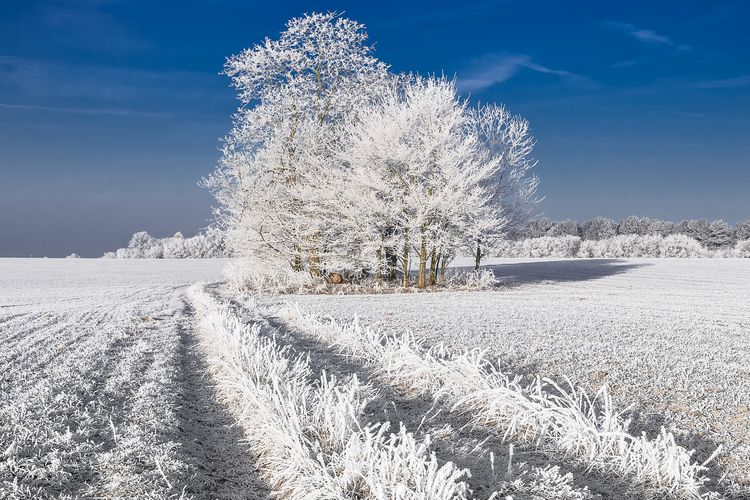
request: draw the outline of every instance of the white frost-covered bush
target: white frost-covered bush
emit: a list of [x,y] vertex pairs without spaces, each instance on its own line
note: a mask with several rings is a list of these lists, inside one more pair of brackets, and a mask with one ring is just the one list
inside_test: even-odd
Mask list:
[[643,236],[630,234],[632,235],[620,235],[604,240],[600,241],[597,257],[659,257],[661,237],[647,235]]
[[750,239],[738,241],[734,249],[734,256],[741,258],[750,258]]
[[498,285],[499,281],[495,276],[493,271],[488,269],[480,269],[467,272],[459,272],[451,273],[447,279],[447,285],[451,288],[468,288],[474,290],[483,290],[490,289]]
[[661,257],[679,257],[683,258],[692,257],[705,257],[710,256],[710,252],[705,249],[698,241],[688,236],[681,234],[675,234],[664,237],[661,242]]
[[598,240],[582,240],[570,236],[533,238],[515,242],[506,242],[500,249],[498,256],[521,258],[554,257],[609,258],[661,258],[727,257],[742,256],[741,246],[742,242],[738,243],[734,250],[708,250],[695,239],[682,234],[675,234],[666,236],[626,234]]
[[546,236],[535,238],[531,238],[516,242],[510,241],[504,243],[499,250],[499,256],[504,257],[526,258],[549,257],[576,257],[582,240],[576,236],[565,235],[567,236]]
[[596,252],[598,247],[599,241],[587,240],[581,242],[581,244],[579,248],[578,257],[586,258],[590,258],[595,257]]
[[230,257],[229,252],[225,243],[225,235],[221,230],[210,229],[191,238],[186,238],[178,231],[173,237],[161,238],[156,238],[143,231],[137,232],[132,236],[127,248],[121,248],[113,252],[104,253],[104,258],[127,259],[160,259],[207,258]]
[[598,241],[588,241],[583,243],[579,253],[579,257],[614,258],[643,258],[676,257],[682,258],[693,257],[705,257],[710,256],[710,252],[705,249],[697,240],[680,234],[663,237],[656,235],[647,235],[643,236],[630,234],[617,236]]

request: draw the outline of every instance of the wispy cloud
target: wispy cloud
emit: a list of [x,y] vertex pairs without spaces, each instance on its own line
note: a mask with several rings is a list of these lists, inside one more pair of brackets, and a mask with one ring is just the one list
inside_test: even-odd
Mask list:
[[611,29],[624,33],[639,41],[650,45],[661,46],[667,46],[675,48],[679,50],[690,50],[689,46],[678,43],[671,38],[665,35],[657,33],[653,30],[641,28],[628,23],[618,22],[609,22],[604,24]]
[[516,76],[523,70],[528,70],[538,73],[552,75],[570,81],[589,84],[594,83],[587,77],[564,70],[551,68],[536,62],[528,55],[518,54],[492,54],[475,60],[468,71],[458,78],[458,86],[460,91],[469,92],[481,90],[506,81]]

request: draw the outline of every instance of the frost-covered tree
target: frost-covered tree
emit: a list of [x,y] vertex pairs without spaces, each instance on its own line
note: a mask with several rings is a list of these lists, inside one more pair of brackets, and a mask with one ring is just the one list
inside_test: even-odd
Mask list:
[[700,220],[685,220],[676,225],[675,230],[675,234],[684,234],[702,243],[704,243],[709,238],[710,232],[710,224],[705,218]]
[[738,240],[750,240],[750,218],[745,220],[737,223],[735,227],[735,235]]
[[482,148],[497,162],[497,167],[489,178],[483,181],[484,187],[488,188],[492,196],[490,204],[502,219],[502,226],[493,222],[489,224],[485,217],[476,219],[482,227],[473,228],[473,232],[476,237],[476,244],[471,246],[475,259],[475,269],[479,269],[481,258],[494,249],[497,245],[508,233],[520,230],[535,214],[538,201],[535,196],[538,185],[538,178],[530,172],[537,163],[530,158],[535,142],[530,132],[528,121],[521,117],[512,115],[504,106],[490,104],[472,109],[471,124]]
[[330,144],[337,139],[332,134],[338,128],[330,126],[363,105],[387,76],[387,67],[372,56],[363,25],[333,13],[316,13],[290,20],[278,40],[267,40],[227,59],[226,70],[238,92],[241,106],[235,117],[235,125],[226,142],[220,167],[205,183],[214,191],[220,206],[217,214],[221,222],[229,229],[232,240],[242,253],[291,262],[296,269],[301,269],[306,254],[310,272],[319,273],[320,248],[319,235],[321,221],[308,217],[310,211],[300,193],[310,181],[310,171],[330,163]]
[[648,217],[630,216],[619,221],[618,228],[618,235],[637,235],[644,236],[649,234],[649,229],[653,221]]
[[178,231],[173,237],[156,238],[143,231],[135,233],[132,237],[127,248],[121,248],[113,252],[106,253],[105,258],[136,259],[142,258],[151,259],[174,258],[206,258],[227,257],[231,255],[225,243],[225,233],[217,228],[212,228],[187,239]]
[[736,237],[735,232],[724,220],[714,220],[709,226],[709,231],[706,240],[703,242],[707,248],[711,249],[726,248],[732,246],[736,243]]
[[671,222],[658,219],[652,219],[648,226],[647,235],[668,236],[674,234],[675,230],[675,224]]
[[550,219],[546,218],[541,218],[539,219],[535,219],[529,222],[524,230],[523,235],[526,238],[537,238],[547,236],[556,223]]
[[535,163],[529,158],[534,144],[527,122],[496,105],[471,109],[457,95],[454,82],[444,78],[390,75],[386,66],[373,57],[362,25],[333,14],[314,14],[290,21],[278,40],[267,40],[229,59],[226,70],[238,91],[241,105],[226,141],[219,167],[205,182],[218,200],[217,216],[235,253],[276,268],[306,269],[313,276],[334,271],[356,276],[375,274],[376,280],[395,279],[400,270],[402,285],[409,286],[411,264],[418,266],[417,286],[424,287],[437,281],[437,276],[460,249],[471,249],[478,267],[482,257],[512,229],[520,227],[532,214],[537,180],[530,172]]
[[[407,286],[411,255],[415,253],[418,268],[417,285],[422,287],[435,282],[439,267],[452,258],[458,248],[483,237],[494,239],[508,224],[499,191],[497,172],[503,168],[503,157],[486,148],[475,131],[472,116],[457,96],[454,83],[443,78],[404,77],[393,82],[384,98],[361,112],[350,126],[348,139],[341,152],[347,186],[360,202],[353,201],[353,219],[368,221],[371,246],[367,251],[378,258],[375,269],[385,269],[396,259],[400,264],[403,284]],[[361,230],[342,234],[363,234]]]
[[581,237],[585,240],[600,240],[612,237],[617,234],[617,224],[611,219],[601,217],[597,217],[583,223],[581,226]]
[[558,222],[548,231],[548,236],[570,236],[581,237],[581,229],[576,220],[567,219],[566,220]]
[[150,235],[145,231],[140,231],[133,234],[128,244],[128,248],[132,249],[138,253],[145,254],[150,247],[154,246],[158,241]]

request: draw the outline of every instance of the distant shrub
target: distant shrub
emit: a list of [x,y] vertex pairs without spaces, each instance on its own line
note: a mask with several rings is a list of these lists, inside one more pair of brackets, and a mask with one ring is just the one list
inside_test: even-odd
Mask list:
[[191,238],[184,238],[181,232],[175,233],[174,237],[156,238],[143,231],[135,233],[131,238],[127,248],[122,248],[115,251],[105,253],[103,258],[128,259],[172,259],[229,257],[224,232],[214,229],[210,229]]
[[741,258],[750,258],[750,239],[746,239],[737,242],[734,249],[734,256]]
[[697,257],[706,257],[711,256],[709,251],[706,250],[698,241],[683,234],[675,234],[664,237],[661,242],[661,257],[674,257],[678,258]]
[[608,258],[631,257],[635,258],[642,257],[661,257],[660,246],[662,238],[658,236],[642,236],[634,234],[628,234],[626,235],[619,235],[614,237],[599,241],[593,249],[593,257],[604,257]]
[[573,220],[555,221],[545,218],[530,220],[525,228],[512,234],[528,239],[546,236],[561,236],[566,235],[579,236],[584,240],[603,240],[617,235],[654,236],[685,235],[696,240],[709,250],[729,249],[729,252],[718,252],[722,255],[731,253],[737,241],[750,239],[750,219],[739,222],[733,227],[721,219],[710,222],[706,219],[694,220],[684,220],[676,224],[672,222],[648,217],[631,216],[621,219],[618,223],[603,217],[597,217],[580,224]]
[[661,257],[668,258],[706,257],[711,255],[697,240],[680,234],[663,237],[656,235],[647,235],[643,236],[631,234],[632,235],[620,235],[600,241],[588,241],[583,243],[579,252],[581,257],[615,258],[657,258]]
[[498,255],[502,257],[529,258],[554,257],[576,257],[582,240],[576,236],[542,236],[544,237],[531,238],[520,241],[507,241],[499,247]]
[[501,248],[498,256],[524,258],[549,257],[613,258],[676,258],[726,256],[718,252],[712,252],[701,245],[697,240],[681,234],[675,234],[664,237],[656,235],[619,235],[599,240],[588,240],[582,241],[578,238],[567,236],[534,238],[516,242],[506,242]]

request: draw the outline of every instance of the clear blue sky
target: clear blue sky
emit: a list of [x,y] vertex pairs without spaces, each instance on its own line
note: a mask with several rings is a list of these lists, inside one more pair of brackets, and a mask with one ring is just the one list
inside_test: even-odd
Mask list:
[[538,142],[536,151],[544,214],[552,218],[620,217],[635,214],[676,220],[686,218],[723,218],[732,223],[750,216],[750,4],[744,1],[606,2],[597,1],[399,2],[306,2],[81,0],[1,0],[0,5],[0,256],[63,256],[74,251],[92,257],[125,244],[133,231],[145,229],[158,237],[180,231],[191,235],[209,222],[211,196],[195,184],[217,164],[219,139],[227,133],[236,101],[221,70],[225,57],[282,30],[287,19],[314,10],[338,10],[366,25],[378,56],[395,70],[456,75],[463,93],[481,101],[499,101],[530,120]]

